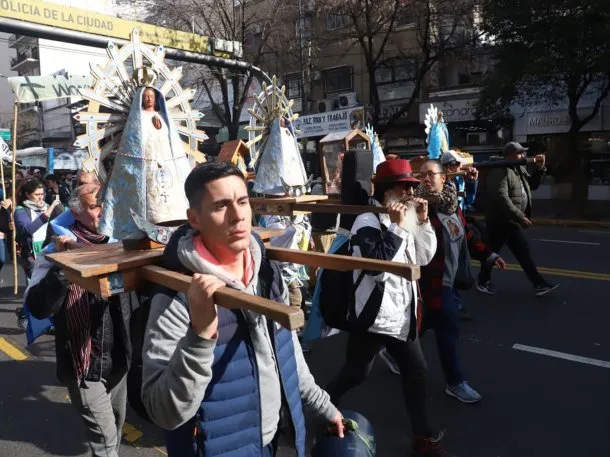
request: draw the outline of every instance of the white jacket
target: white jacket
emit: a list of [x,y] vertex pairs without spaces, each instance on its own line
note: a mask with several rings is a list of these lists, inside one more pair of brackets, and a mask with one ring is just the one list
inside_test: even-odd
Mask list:
[[[372,212],[358,215],[351,229],[351,242],[354,256],[425,266],[432,260],[437,248],[437,241],[435,232],[430,222],[418,225],[415,233],[409,233],[390,221],[387,215],[376,216]],[[390,273],[378,272],[378,274],[365,274],[355,292],[355,309],[357,316],[367,307],[378,307],[379,311],[373,325],[368,328],[369,332],[387,335],[404,341],[408,338],[411,321],[411,304],[417,307],[417,288],[415,282]],[[353,279],[356,284],[362,270],[354,270]],[[413,315],[418,316],[416,307]],[[382,223],[387,230],[382,230]]]

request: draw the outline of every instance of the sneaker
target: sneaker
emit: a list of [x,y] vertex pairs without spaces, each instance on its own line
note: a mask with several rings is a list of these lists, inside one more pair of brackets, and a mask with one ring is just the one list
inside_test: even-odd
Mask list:
[[473,317],[465,307],[463,307],[459,309],[459,319],[466,322],[474,320],[473,319]]
[[400,370],[394,358],[389,354],[385,348],[379,352],[379,354],[380,358],[384,361],[392,373],[398,375],[400,374]]
[[451,453],[440,444],[440,442],[444,434],[442,431],[438,437],[434,437],[414,436],[413,439],[412,451],[411,456],[414,457],[455,457],[455,455]]
[[15,313],[17,317],[17,324],[18,328],[24,332],[26,332],[27,328],[28,322],[26,315],[22,307],[15,309]]
[[557,283],[546,283],[535,287],[535,293],[536,297],[541,297],[556,289],[561,284]]
[[445,391],[446,394],[455,398],[464,403],[470,404],[478,402],[483,398],[480,394],[469,386],[466,382],[462,382],[454,386],[447,385]]
[[487,281],[482,283],[478,282],[477,281],[476,288],[479,292],[484,293],[490,295],[495,295],[498,293],[497,292],[491,281]]

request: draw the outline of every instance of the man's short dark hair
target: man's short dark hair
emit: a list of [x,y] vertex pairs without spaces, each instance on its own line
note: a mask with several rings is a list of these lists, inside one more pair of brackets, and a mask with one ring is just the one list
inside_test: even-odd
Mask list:
[[191,172],[187,178],[185,184],[185,192],[191,208],[197,208],[199,207],[208,183],[225,177],[236,176],[246,182],[245,178],[241,170],[229,162],[220,161],[218,162],[210,162],[198,165]]
[[49,181],[58,182],[58,178],[57,175],[52,173],[53,174],[48,174],[45,178],[44,177],[45,181]]

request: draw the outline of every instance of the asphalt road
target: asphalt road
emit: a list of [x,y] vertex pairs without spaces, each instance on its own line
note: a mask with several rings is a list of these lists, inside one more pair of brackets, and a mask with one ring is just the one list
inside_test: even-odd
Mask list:
[[[610,230],[543,227],[531,229],[528,234],[536,262],[549,280],[561,282],[561,286],[551,295],[537,300],[524,274],[515,267],[503,272],[494,272],[493,280],[499,292],[495,297],[482,296],[474,290],[464,293],[464,300],[475,319],[462,325],[461,353],[464,371],[469,381],[485,397],[479,405],[464,405],[444,395],[444,383],[432,335],[424,336],[423,343],[429,366],[429,392],[431,413],[436,426],[446,428],[445,443],[459,457],[597,457],[610,455],[610,333],[607,326],[610,320]],[[83,439],[83,428],[55,377],[53,340],[45,337],[25,350],[25,338],[16,327],[10,266],[2,271],[4,286],[0,291],[0,337],[27,356],[27,360],[13,360],[0,339],[0,456],[88,456]],[[398,378],[379,361],[368,381],[345,396],[342,407],[357,410],[369,418],[376,427],[379,457],[408,456],[410,427],[403,405]],[[308,358],[311,369],[321,385],[326,385],[343,361],[345,337],[339,336],[316,342]],[[143,423],[131,414],[121,456],[163,456],[162,438],[154,427]],[[516,263],[508,253],[503,253],[510,264]]]

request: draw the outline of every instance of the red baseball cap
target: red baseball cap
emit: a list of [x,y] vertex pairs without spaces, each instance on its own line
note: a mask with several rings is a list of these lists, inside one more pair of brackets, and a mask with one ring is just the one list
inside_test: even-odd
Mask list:
[[387,160],[377,166],[375,176],[372,182],[376,183],[412,182],[419,184],[420,180],[414,177],[411,166],[409,161],[404,159],[395,159],[393,160]]

